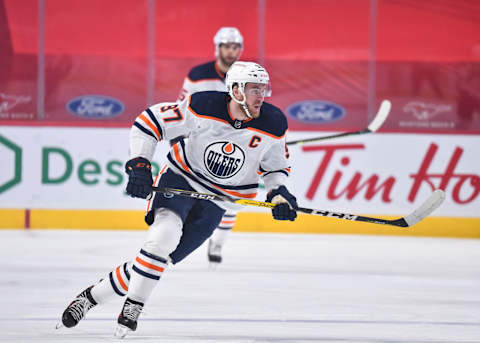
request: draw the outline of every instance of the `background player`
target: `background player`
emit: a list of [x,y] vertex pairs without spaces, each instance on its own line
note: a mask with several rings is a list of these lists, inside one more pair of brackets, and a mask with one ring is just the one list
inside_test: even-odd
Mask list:
[[184,80],[183,87],[178,97],[177,102],[184,100],[187,96],[200,91],[219,91],[226,92],[225,77],[227,72],[233,63],[239,59],[243,50],[243,37],[238,29],[234,27],[221,27],[217,32],[213,39],[215,46],[215,52],[216,60],[211,61],[194,67],[188,73]]
[[[221,27],[214,36],[215,52],[216,60],[212,61],[193,67],[188,74],[184,81],[183,87],[176,102],[181,101],[193,93],[204,91],[226,91],[225,76],[228,70],[233,63],[239,59],[243,50],[243,38],[239,30],[234,27]],[[227,211],[217,229],[209,240],[208,249],[208,259],[211,263],[216,264],[221,263],[222,259],[221,252],[223,246],[230,231],[234,226],[236,219],[236,211]]]

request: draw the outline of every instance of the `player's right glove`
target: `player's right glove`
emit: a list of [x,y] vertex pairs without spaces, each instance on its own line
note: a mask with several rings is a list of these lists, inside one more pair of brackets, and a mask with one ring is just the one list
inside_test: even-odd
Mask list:
[[146,159],[142,157],[138,157],[128,161],[125,166],[125,172],[129,175],[129,179],[126,190],[127,194],[132,197],[136,197],[146,199],[152,191],[153,180],[152,175],[150,162]]
[[276,189],[270,191],[267,195],[266,201],[277,205],[272,209],[273,218],[277,220],[287,220],[294,221],[297,216],[296,210],[298,209],[296,198],[289,192],[285,186],[281,186]]

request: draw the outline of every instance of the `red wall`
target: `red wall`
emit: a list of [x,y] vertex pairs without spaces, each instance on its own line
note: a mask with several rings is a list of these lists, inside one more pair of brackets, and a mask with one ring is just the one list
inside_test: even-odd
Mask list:
[[[155,4],[155,55],[154,102],[175,100],[186,72],[195,64],[213,59],[213,35],[220,26],[237,26],[245,37],[244,59],[256,60],[263,51],[265,65],[271,74],[274,93],[271,101],[285,110],[293,102],[318,99],[337,103],[348,111],[344,119],[332,123],[311,125],[289,118],[291,129],[321,130],[361,128],[367,124],[373,114],[367,114],[370,87],[375,86],[372,98],[378,104],[382,98],[390,98],[394,105],[393,115],[385,127],[389,131],[480,132],[480,101],[471,90],[479,84],[472,71],[480,60],[480,2],[471,0],[378,0],[376,10],[372,11],[369,0],[338,0],[268,1],[246,0],[236,3],[214,0],[197,1],[179,0],[173,2],[157,0]],[[45,4],[45,64],[46,76],[45,121],[121,125],[127,125],[146,105],[148,90],[147,60],[148,44],[148,0],[47,0]],[[0,123],[8,123],[14,120],[37,120],[37,99],[38,1],[5,0],[0,2],[0,27],[1,47],[0,62],[7,67],[0,74]],[[71,98],[86,94],[101,94],[115,97],[125,104],[125,112],[110,120],[93,121],[73,116],[64,107]],[[404,107],[413,102],[420,102],[428,106],[446,106],[450,108],[435,116],[444,124],[439,127],[400,124],[409,114]],[[263,18],[258,6],[264,2],[264,46],[259,41],[259,19]],[[24,99],[7,111],[5,103],[16,97]],[[376,74],[371,74],[369,62],[372,55],[375,59]],[[372,42],[370,32],[372,21],[376,29]]]

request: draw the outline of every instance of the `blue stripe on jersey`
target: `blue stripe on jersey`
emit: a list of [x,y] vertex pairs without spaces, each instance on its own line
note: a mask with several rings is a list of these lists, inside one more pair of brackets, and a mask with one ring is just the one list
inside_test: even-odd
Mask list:
[[270,174],[275,173],[282,173],[286,175],[288,177],[289,175],[287,171],[283,170],[278,170],[274,171],[268,172],[263,175],[264,177]]
[[125,294],[120,291],[117,287],[114,281],[112,272],[110,272],[109,275],[110,282],[112,287],[115,292],[116,293],[120,296],[125,296]]
[[157,141],[158,141],[157,137],[150,131],[138,123],[136,122],[135,121],[133,125],[139,129],[146,134],[151,136]]
[[145,272],[134,265],[133,264],[132,268],[134,271],[143,276],[151,279],[158,280],[160,279],[160,276],[158,276]]
[[198,177],[205,181],[215,185],[222,188],[229,190],[242,190],[251,189],[255,190],[259,187],[258,183],[254,184],[251,184],[236,186],[225,185],[216,183],[208,179],[201,174],[197,172],[193,169],[188,161],[187,157],[185,153],[185,144],[183,139],[180,139],[179,141],[182,147],[182,155],[189,169]]
[[163,258],[150,253],[142,249],[141,248],[140,253],[147,257],[160,262],[166,264],[167,264],[168,261],[167,260]]
[[236,214],[231,214],[233,215],[228,214],[224,214],[223,217],[224,218],[233,218],[237,216]]
[[123,268],[124,272],[126,276],[127,280],[130,280],[130,274],[127,269],[127,263],[124,263]]
[[160,139],[164,140],[163,139],[164,135],[162,128],[158,122],[152,111],[148,108],[144,111],[146,111],[152,121],[153,121],[161,135]]

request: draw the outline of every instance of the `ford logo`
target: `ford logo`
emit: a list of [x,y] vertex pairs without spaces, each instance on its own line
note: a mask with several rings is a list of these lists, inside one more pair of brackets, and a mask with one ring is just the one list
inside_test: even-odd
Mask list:
[[81,117],[95,119],[102,119],[116,116],[123,112],[125,107],[119,100],[110,97],[99,95],[88,95],[75,98],[68,102],[66,106],[67,110],[73,114]]
[[314,123],[321,124],[330,122],[335,121],[341,119],[345,115],[346,111],[343,107],[334,103],[318,100],[312,100],[306,101],[297,102],[287,107],[286,111],[288,115],[299,121],[307,123]]

